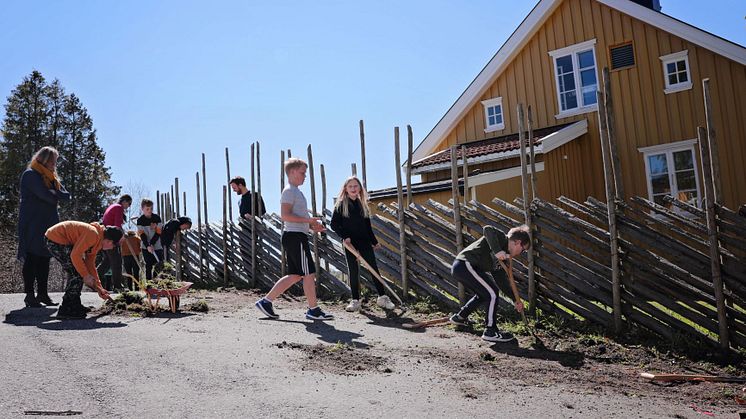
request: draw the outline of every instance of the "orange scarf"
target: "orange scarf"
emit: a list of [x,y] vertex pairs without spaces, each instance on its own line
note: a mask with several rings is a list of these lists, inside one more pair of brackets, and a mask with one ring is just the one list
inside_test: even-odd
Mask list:
[[42,177],[47,188],[52,189],[60,190],[61,186],[56,174],[56,173],[51,171],[45,166],[36,160],[35,160],[30,163],[30,168],[39,173]]

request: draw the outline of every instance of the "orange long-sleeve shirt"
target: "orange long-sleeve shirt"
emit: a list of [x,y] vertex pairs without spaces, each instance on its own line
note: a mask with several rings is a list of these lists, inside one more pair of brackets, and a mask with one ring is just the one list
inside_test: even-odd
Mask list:
[[46,237],[51,241],[61,245],[73,246],[71,253],[71,260],[78,273],[83,277],[90,275],[99,280],[95,264],[95,260],[97,253],[101,250],[104,228],[98,223],[87,223],[76,221],[63,221],[49,228],[46,232]]

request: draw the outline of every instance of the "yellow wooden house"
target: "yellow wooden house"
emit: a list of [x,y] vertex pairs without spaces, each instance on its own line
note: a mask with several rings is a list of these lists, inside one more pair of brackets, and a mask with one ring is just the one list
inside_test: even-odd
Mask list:
[[[666,194],[700,205],[704,194],[697,141],[697,126],[706,126],[702,80],[709,77],[720,166],[723,203],[734,210],[746,201],[746,48],[662,13],[658,1],[606,0],[541,0],[413,152],[412,173],[421,177],[421,183],[412,186],[415,202],[431,198],[443,202],[450,198],[450,145],[464,145],[469,169],[469,197],[488,204],[494,196],[510,201],[522,195],[516,104],[532,107],[536,157],[537,195],[545,200],[563,196],[582,201],[588,197],[605,198],[605,193],[596,98],[604,67],[609,67],[614,110],[615,126],[625,197],[637,195],[661,202]],[[391,202],[395,189],[371,192],[372,202]],[[459,147],[459,165],[463,158]]]

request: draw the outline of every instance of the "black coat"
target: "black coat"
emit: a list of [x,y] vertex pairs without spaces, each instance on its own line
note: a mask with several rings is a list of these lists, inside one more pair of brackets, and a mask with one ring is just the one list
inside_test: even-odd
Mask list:
[[29,253],[40,256],[51,257],[44,241],[46,230],[59,222],[58,205],[59,200],[70,200],[70,194],[63,188],[53,194],[45,185],[41,174],[32,169],[28,169],[22,173],[20,180],[20,199],[18,229],[18,249],[17,258],[22,259]]
[[341,211],[341,207],[336,207],[331,220],[331,228],[344,240],[350,237],[353,246],[358,247],[362,245],[375,245],[378,243],[371,226],[370,218],[364,217],[359,199],[350,202],[349,211],[349,217],[344,217]]

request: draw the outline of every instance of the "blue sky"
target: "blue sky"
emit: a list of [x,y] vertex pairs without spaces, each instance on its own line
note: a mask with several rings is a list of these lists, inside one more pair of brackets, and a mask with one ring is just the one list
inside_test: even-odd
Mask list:
[[[77,93],[92,116],[117,184],[144,183],[153,194],[168,187],[177,176],[187,193],[190,215],[194,215],[195,172],[200,168],[202,151],[207,155],[210,219],[220,218],[222,186],[225,180],[224,147],[230,148],[232,174],[249,174],[249,143],[260,140],[263,189],[269,210],[277,211],[279,197],[280,149],[291,149],[294,155],[305,157],[307,144],[313,144],[315,162],[326,166],[330,203],[350,169],[350,163],[359,161],[358,119],[365,119],[369,189],[394,185],[393,126],[402,127],[402,146],[406,146],[406,124],[412,124],[416,144],[424,137],[533,7],[534,1],[481,0],[465,1],[271,1],[60,1],[2,0],[0,9],[0,94],[4,98],[32,69],[40,70],[49,81],[57,77],[69,92]],[[696,1],[692,0],[662,0],[663,12],[746,46],[746,2],[739,0]]]

